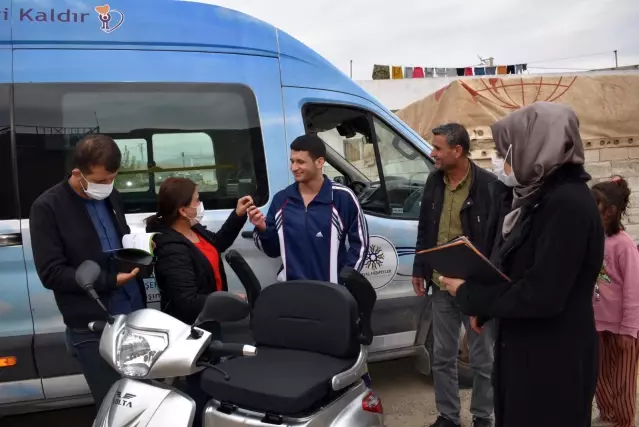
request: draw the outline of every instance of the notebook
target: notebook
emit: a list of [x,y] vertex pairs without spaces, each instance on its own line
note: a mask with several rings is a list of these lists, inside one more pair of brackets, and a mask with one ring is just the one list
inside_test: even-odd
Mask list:
[[507,281],[511,280],[493,265],[466,237],[462,236],[443,244],[430,249],[417,252],[417,256],[440,274],[445,277],[476,281],[487,284]]

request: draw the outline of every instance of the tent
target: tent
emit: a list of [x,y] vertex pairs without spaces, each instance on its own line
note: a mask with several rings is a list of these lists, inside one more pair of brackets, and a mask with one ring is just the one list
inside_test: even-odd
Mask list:
[[438,125],[450,122],[458,122],[465,126],[476,143],[492,142],[491,124],[515,110],[538,101],[546,101],[567,104],[574,108],[580,120],[580,130],[586,147],[598,148],[609,145],[624,144],[639,144],[639,73],[635,72],[619,73],[585,73],[568,75],[500,76],[456,80],[431,95],[400,110],[396,114],[428,141],[432,136],[431,130]]

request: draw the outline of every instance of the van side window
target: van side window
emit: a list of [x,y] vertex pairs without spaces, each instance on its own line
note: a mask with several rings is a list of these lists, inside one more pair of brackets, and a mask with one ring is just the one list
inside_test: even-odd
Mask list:
[[172,84],[118,83],[111,84],[15,84],[15,122],[20,190],[20,202],[23,218],[27,216],[32,202],[44,191],[62,180],[72,169],[72,152],[78,141],[87,134],[98,133],[109,135],[116,141],[122,153],[122,165],[114,186],[121,192],[126,213],[155,212],[157,193],[162,182],[170,176],[188,177],[197,183],[201,199],[208,210],[235,208],[237,197],[250,193],[258,206],[268,201],[268,186],[263,142],[255,96],[247,86],[227,84]]
[[427,177],[433,169],[432,162],[386,123],[375,115],[357,108],[320,104],[309,104],[304,106],[303,113],[307,132],[316,133],[327,145],[327,164],[324,171],[331,179],[346,184],[357,193],[362,207],[367,213],[403,219],[418,219],[422,194]]
[[16,193],[16,189],[13,171],[13,163],[11,143],[11,134],[10,111],[9,100],[10,102],[10,85],[1,83],[0,88],[0,188],[0,220],[19,219],[18,207],[15,199]]

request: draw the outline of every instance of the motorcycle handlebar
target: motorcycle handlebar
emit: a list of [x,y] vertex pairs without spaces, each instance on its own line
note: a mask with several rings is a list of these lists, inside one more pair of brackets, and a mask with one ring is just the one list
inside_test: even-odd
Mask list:
[[94,332],[98,333],[102,333],[104,330],[106,326],[106,322],[102,321],[93,321],[88,324],[89,329]]
[[229,343],[223,343],[220,341],[214,341],[209,345],[209,350],[211,354],[217,357],[234,356],[238,356],[251,357],[257,355],[257,348],[253,346],[249,345]]

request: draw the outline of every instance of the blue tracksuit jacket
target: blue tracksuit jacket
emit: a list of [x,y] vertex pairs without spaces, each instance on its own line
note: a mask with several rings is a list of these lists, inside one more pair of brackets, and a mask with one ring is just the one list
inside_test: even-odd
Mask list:
[[355,194],[346,186],[333,182],[325,176],[324,184],[315,199],[306,207],[296,184],[291,185],[274,196],[266,218],[266,228],[265,232],[254,231],[254,240],[257,247],[271,258],[282,257],[283,269],[278,276],[278,280],[292,280],[303,279],[327,281],[337,283],[339,271],[345,266],[350,266],[359,271],[363,266],[367,255],[369,235],[366,220]]

